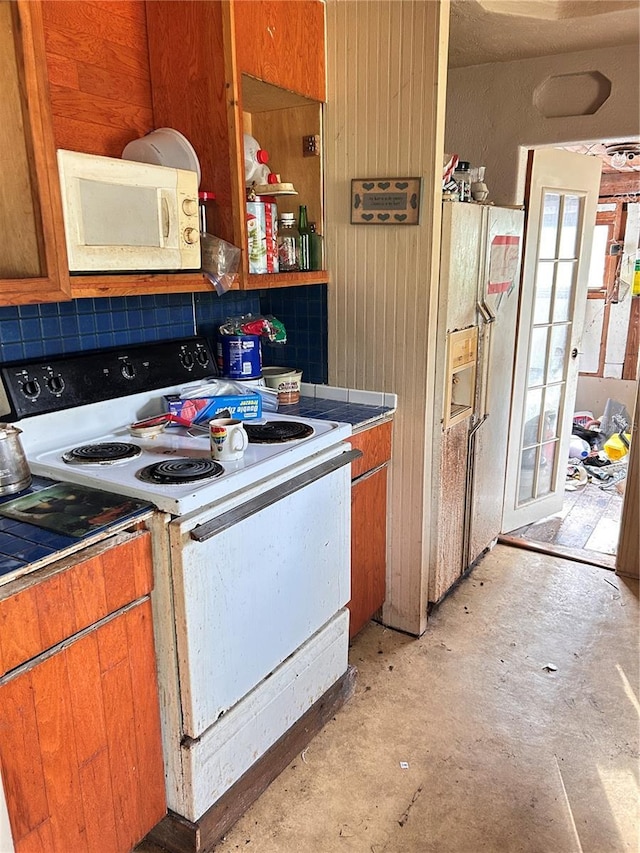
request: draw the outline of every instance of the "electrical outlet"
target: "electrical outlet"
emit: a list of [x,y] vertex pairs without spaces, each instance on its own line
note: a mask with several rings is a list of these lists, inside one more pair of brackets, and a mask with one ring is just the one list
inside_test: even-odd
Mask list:
[[307,136],[303,136],[302,141],[303,156],[307,157],[310,156],[320,156],[320,135],[309,135]]

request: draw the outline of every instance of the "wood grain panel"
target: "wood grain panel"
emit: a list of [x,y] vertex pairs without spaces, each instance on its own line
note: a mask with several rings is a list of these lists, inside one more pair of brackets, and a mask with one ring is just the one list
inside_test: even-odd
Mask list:
[[54,844],[51,826],[51,822],[48,818],[46,821],[38,826],[30,833],[18,841],[15,845],[15,853],[49,853],[54,850]]
[[49,648],[71,635],[77,630],[76,618],[74,608],[68,605],[72,602],[71,585],[71,580],[68,573],[62,573],[50,579],[46,582],[35,587],[35,597],[39,623],[42,648]]
[[151,101],[151,89],[150,82],[146,79],[109,70],[84,63],[77,63],[78,89],[82,92],[115,100],[124,101],[129,104],[150,109]]
[[[31,181],[31,195],[9,195],[15,220],[15,199],[31,199],[39,262],[34,272],[21,271],[16,278],[6,278],[7,273],[0,273],[4,277],[0,284],[0,304],[8,305],[51,301],[63,299],[68,296],[70,289],[63,235],[62,211],[59,187],[55,179],[56,171],[54,140],[48,101],[42,17],[42,4],[37,0],[20,0],[16,3],[2,3],[3,9],[10,7],[18,9],[20,38],[18,70],[21,91],[27,98],[17,112],[12,114],[12,121],[21,116],[26,137],[26,149]],[[6,97],[12,83],[3,73],[3,103],[7,103]],[[29,216],[24,221],[24,246],[28,244]],[[5,43],[0,51],[6,59],[11,52]],[[9,178],[4,183],[0,195],[9,189]],[[16,152],[24,149],[24,142],[22,148],[9,146],[6,150]],[[0,116],[3,137],[7,129]],[[4,170],[13,174],[14,166]]]
[[68,57],[54,54],[49,54],[47,58],[47,67],[49,82],[58,85],[76,89],[79,87],[77,63]]
[[101,670],[98,646],[97,633],[93,631],[70,645],[66,651],[67,663],[70,675],[69,684],[69,692],[73,717],[76,722],[75,739],[75,748],[78,762],[81,766],[93,759],[99,752],[107,748],[106,731],[102,702],[101,683]]
[[316,0],[235,0],[234,5],[236,52],[238,71],[252,75],[260,79],[319,101],[326,100],[325,77],[325,49],[324,4]]
[[64,3],[50,2],[45,4],[45,35],[52,115],[56,147],[119,158],[126,143],[153,130],[145,6],[142,0],[104,2],[78,2],[70,0]]
[[31,668],[37,721],[39,745],[51,824],[54,850],[83,850],[86,845],[85,818],[82,805],[79,773],[75,755],[75,728],[69,692],[69,677],[65,653],[59,653]]
[[[140,839],[147,827],[140,833],[141,819],[141,806],[137,775],[137,753],[135,736],[130,710],[133,706],[133,700],[128,659],[103,671],[102,686],[113,793],[113,798],[119,849],[123,851],[128,850]],[[105,664],[102,655],[103,647],[101,642],[101,659]]]
[[[139,51],[145,33],[141,29],[144,25],[144,16],[139,13],[137,18],[118,14],[118,3],[88,3],[77,0],[66,0],[66,2],[45,2],[44,18],[47,29],[71,33],[79,37],[90,35],[95,39],[123,46]],[[123,3],[122,8],[135,3],[131,3]],[[142,0],[138,4],[142,8]]]
[[[111,127],[79,121],[72,118],[56,117],[55,122],[56,145],[60,148],[111,157],[119,158],[125,146],[139,134],[130,128]],[[103,282],[105,277],[94,276],[90,279],[93,289],[92,296],[111,295],[124,295],[117,292],[117,283],[109,285]],[[125,285],[120,278],[120,288],[126,287],[129,293],[141,293],[141,282],[133,278]],[[73,291],[81,287],[74,275],[72,282]],[[74,298],[81,298],[85,294],[73,292]],[[164,276],[164,293],[167,289],[167,277]],[[105,287],[105,292],[100,292],[100,286]],[[151,291],[143,290],[144,294]]]
[[[149,79],[148,54],[146,44],[142,38],[136,49],[90,37],[88,33],[78,33],[62,30],[56,30],[51,24],[45,27],[45,36],[47,59],[48,64],[51,56],[61,56],[73,61],[96,65],[117,73],[125,72],[133,76]],[[45,3],[47,10],[56,5],[55,1]]]
[[151,602],[147,601],[130,612],[127,623],[131,680],[135,688],[133,692],[133,724],[135,733],[140,811],[139,816],[140,825],[143,832],[157,823],[166,812],[166,798],[164,780],[164,764],[154,655],[150,653],[154,646]]
[[[429,484],[438,473],[433,470],[426,425],[433,413],[440,221],[441,207],[438,177],[442,169],[446,84],[446,55],[448,35],[448,4],[435,1],[426,3],[407,0],[327,0],[327,103],[325,110],[326,255],[332,284],[329,290],[329,380],[332,385],[397,393],[399,404],[394,420],[394,450],[390,481],[390,543],[387,599],[383,616],[385,623],[413,634],[421,634],[426,625],[431,520]],[[351,178],[422,175],[422,206],[419,226],[351,226],[348,197]]]
[[235,161],[237,141],[228,113],[237,109],[233,80],[233,58],[224,37],[225,25],[223,4],[219,2],[181,2],[174,0],[147,3],[148,34],[154,122],[156,126],[170,126],[182,132],[192,143],[199,158],[202,172],[201,188],[216,192],[217,204],[210,207],[209,226],[214,233],[236,245],[242,245],[232,210],[240,211],[245,204],[232,180],[229,163]]
[[351,613],[349,634],[354,637],[384,603],[386,590],[386,521],[387,499],[387,468],[385,467],[353,483],[351,495],[352,521],[351,544],[351,599],[347,605]]
[[27,835],[47,818],[49,813],[44,774],[39,752],[38,730],[31,677],[30,673],[26,673],[0,687],[0,766],[5,797],[14,840],[18,841]]
[[29,133],[28,114],[24,113],[22,94],[23,76],[20,53],[16,49],[16,42],[20,44],[11,2],[0,2],[0,78],[2,82],[2,96],[0,100],[0,147],[3,163],[2,181],[0,185],[0,233],[11,233],[17,217],[21,223],[21,240],[3,240],[3,248],[0,258],[0,278],[20,278],[37,276],[42,273],[41,249],[39,235],[38,211],[33,202],[36,192],[32,179],[32,166],[30,149],[26,144],[24,122]]
[[391,459],[392,420],[362,431],[351,436],[348,441],[354,449],[360,449],[364,455],[351,464],[351,476],[352,480],[370,470],[383,464]]
[[36,596],[33,589],[28,589],[0,602],[0,643],[2,647],[2,658],[5,672],[10,670],[39,653],[42,649],[42,641],[38,616]]
[[152,114],[149,108],[139,107],[117,100],[89,94],[60,86],[50,85],[51,106],[55,118],[69,118],[95,125],[115,126],[132,130],[142,136],[152,128]]
[[100,664],[100,669],[103,674],[109,671],[109,669],[115,666],[119,666],[128,659],[128,641],[125,622],[121,619],[113,619],[103,625],[98,636],[98,649]]
[[[87,821],[87,849],[93,853],[112,853],[119,850],[115,813],[113,806],[113,791],[108,751],[105,746],[91,761],[80,767],[80,780],[82,800],[85,814],[95,817]],[[99,819],[94,818],[99,815]]]
[[75,611],[78,626],[86,627],[108,613],[103,566],[101,558],[91,558],[78,563],[69,573],[71,580],[71,596],[69,601]]

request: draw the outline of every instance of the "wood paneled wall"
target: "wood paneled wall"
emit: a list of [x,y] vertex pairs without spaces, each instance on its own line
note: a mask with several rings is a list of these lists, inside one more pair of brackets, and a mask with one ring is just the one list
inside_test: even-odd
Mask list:
[[141,0],[70,0],[62,2],[47,0],[43,3],[46,48],[55,141],[56,147],[119,158],[128,142],[149,132],[153,127],[145,3]]
[[[426,627],[431,463],[429,428],[432,421],[439,242],[448,23],[448,0],[327,0],[327,49],[328,99],[325,122],[327,251],[332,283],[329,288],[329,378],[330,384],[398,393],[391,477],[388,574],[384,622],[394,627],[419,635]],[[421,176],[423,185],[421,220],[419,226],[350,226],[350,182],[352,178]]]

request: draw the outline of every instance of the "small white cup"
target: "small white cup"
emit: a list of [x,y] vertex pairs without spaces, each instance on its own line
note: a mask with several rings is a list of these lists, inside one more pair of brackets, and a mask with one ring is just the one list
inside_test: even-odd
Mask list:
[[241,460],[248,445],[248,437],[241,420],[229,418],[221,418],[209,421],[210,444],[212,458],[217,461],[236,461]]

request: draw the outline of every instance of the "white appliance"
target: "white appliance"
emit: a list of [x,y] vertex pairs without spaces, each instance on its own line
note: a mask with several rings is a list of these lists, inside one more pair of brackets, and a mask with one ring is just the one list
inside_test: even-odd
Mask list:
[[110,271],[133,271],[199,269],[201,265],[198,200],[198,178],[196,172],[58,149],[57,154],[69,268],[71,272]]
[[[222,473],[192,483],[162,484],[140,480],[140,473],[159,461],[211,463],[208,436],[174,425],[152,439],[130,433],[128,425],[161,412],[163,395],[178,392],[180,385],[166,385],[119,397],[78,404],[80,388],[90,397],[105,397],[118,380],[144,385],[160,376],[199,378],[213,365],[213,356],[201,339],[139,347],[133,354],[118,350],[2,369],[6,395],[20,414],[23,444],[32,473],[147,500],[158,508],[151,521],[155,588],[152,596],[169,810],[195,822],[347,671],[350,578],[350,460],[350,424],[271,414],[245,425],[304,427],[304,437],[275,444],[250,444],[243,461],[224,464]],[[63,453],[77,446],[131,445],[140,455],[110,464],[64,462]],[[45,412],[33,412],[35,389],[41,388]],[[56,401],[46,389],[53,376],[60,396]]]
[[[456,580],[499,536],[501,525],[517,322],[524,211],[470,203],[443,203],[437,344],[439,354],[433,427],[435,468],[440,474],[433,479],[432,504],[433,528],[429,601],[438,602]],[[464,360],[467,352],[475,354],[467,370]],[[451,356],[453,346],[458,345],[459,360]],[[447,416],[459,411],[450,424]]]

